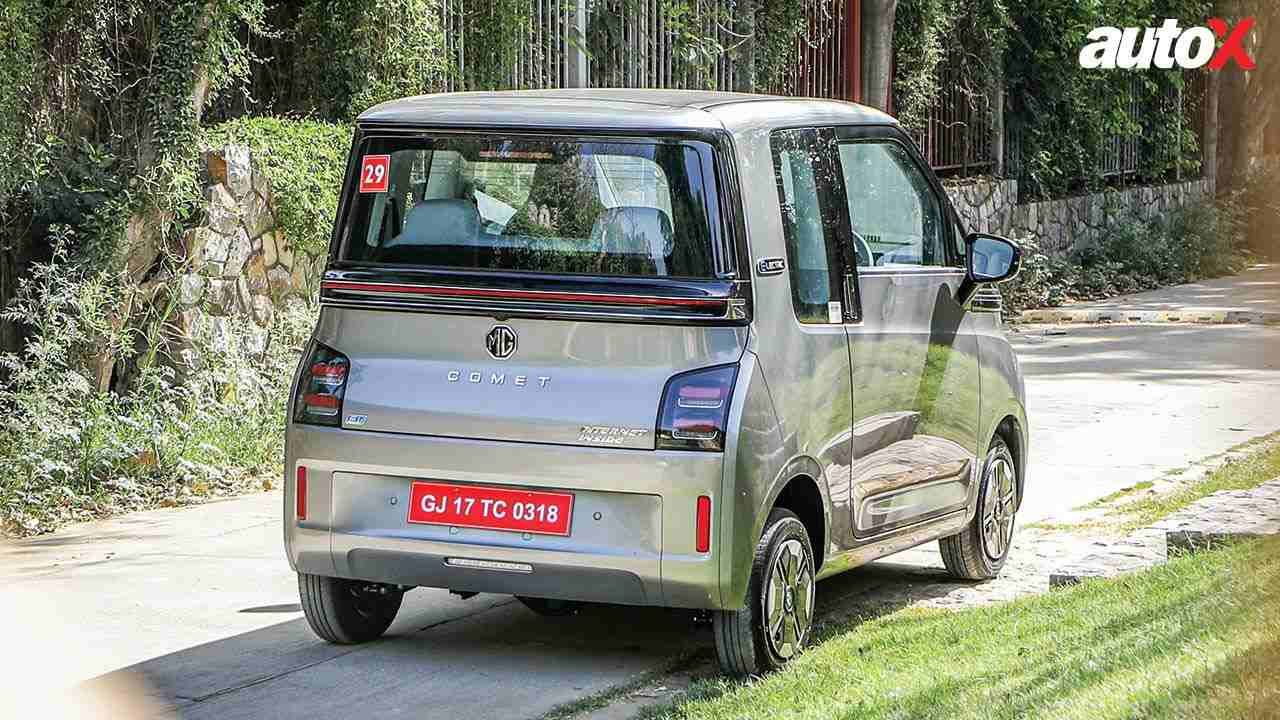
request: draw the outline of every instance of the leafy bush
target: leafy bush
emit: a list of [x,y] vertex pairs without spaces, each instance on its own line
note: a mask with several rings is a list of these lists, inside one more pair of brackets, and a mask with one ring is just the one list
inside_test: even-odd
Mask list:
[[1255,169],[1251,174],[1244,189],[1238,192],[1234,199],[1249,212],[1247,234],[1250,249],[1254,252],[1274,260],[1280,259],[1280,193],[1275,192],[1280,185],[1280,161],[1272,160],[1269,164]]
[[256,117],[230,121],[205,130],[200,144],[207,149],[230,144],[247,145],[269,178],[275,200],[278,227],[296,248],[313,255],[326,252],[334,222],[353,129],[350,125],[270,117]]
[[[349,120],[371,106],[387,100],[441,90],[450,68],[446,58],[441,3],[431,0],[309,0],[299,3],[282,3],[278,11],[292,16],[278,18],[281,28],[294,28],[285,38],[291,41],[292,63],[287,56],[276,67],[265,69],[275,83],[259,91],[269,99],[273,89],[289,87],[297,97],[290,99],[290,106],[329,118]],[[525,26],[494,17],[484,29],[506,42],[509,54],[493,60],[514,60],[515,46],[509,38]],[[474,49],[470,37],[467,44],[467,66],[488,66]],[[526,5],[518,0],[503,0],[499,3],[486,3],[481,6],[491,11]]]
[[1041,250],[1034,238],[1020,240],[1023,250],[1022,268],[1016,280],[1000,285],[1007,313],[1015,313],[1025,309],[1058,306],[1074,301],[1099,299],[1238,272],[1245,266],[1248,256],[1243,243],[1244,208],[1237,200],[1204,201],[1186,206],[1164,217],[1147,222],[1130,222],[1115,226],[1095,244],[1081,248],[1066,256],[1051,256]]
[[84,370],[83,356],[104,351],[124,359],[139,345],[136,330],[114,328],[111,309],[121,302],[122,286],[117,276],[68,261],[68,231],[61,229],[52,262],[37,264],[4,317],[30,326],[34,334],[21,353],[0,354],[0,406],[7,409],[0,421],[0,524],[7,533],[30,534],[52,530],[62,523],[152,506],[191,502],[206,497],[239,492],[279,474],[288,386],[298,355],[314,321],[314,309],[301,302],[281,313],[266,347],[254,349],[250,322],[229,320],[221,333],[211,333],[171,366],[144,362],[130,390],[120,395],[100,388]]

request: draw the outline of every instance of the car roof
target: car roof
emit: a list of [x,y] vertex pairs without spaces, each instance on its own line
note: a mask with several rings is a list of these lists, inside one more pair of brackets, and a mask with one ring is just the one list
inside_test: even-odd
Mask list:
[[368,125],[415,125],[439,127],[512,127],[542,129],[583,129],[653,131],[689,131],[794,126],[822,123],[837,124],[897,124],[891,116],[862,105],[835,100],[713,91],[650,89],[583,88],[567,89],[445,93],[417,96],[382,103],[360,114],[358,122]]

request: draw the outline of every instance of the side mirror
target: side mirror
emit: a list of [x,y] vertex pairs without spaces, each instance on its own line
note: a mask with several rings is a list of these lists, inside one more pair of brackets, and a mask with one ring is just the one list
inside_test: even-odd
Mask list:
[[1013,241],[997,236],[981,233],[971,233],[966,239],[966,277],[957,292],[957,299],[962,305],[970,299],[980,284],[1001,282],[1014,278],[1020,268],[1021,250]]

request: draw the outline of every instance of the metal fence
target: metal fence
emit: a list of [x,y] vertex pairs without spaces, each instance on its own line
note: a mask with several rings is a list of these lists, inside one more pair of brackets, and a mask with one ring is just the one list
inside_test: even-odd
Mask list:
[[[733,31],[735,3],[730,0],[696,0],[690,6],[689,16],[676,20],[666,15],[663,0],[600,0],[593,5],[587,32],[590,39],[589,82],[592,87],[697,88],[729,90],[737,88],[738,74],[733,52],[717,52],[738,45],[742,40]],[[684,23],[688,32],[706,40],[704,45],[685,49],[695,54],[693,58],[683,57],[678,44],[676,25]]]
[[939,65],[938,95],[930,110],[926,128],[913,134],[926,160],[940,173],[964,175],[993,171],[997,165],[991,95],[972,91],[962,79],[962,63],[944,62]]
[[[806,32],[797,39],[794,55],[776,86],[761,88],[760,91],[792,96],[846,99],[853,96],[856,83],[850,72],[857,65],[850,62],[858,48],[858,40],[852,33],[849,14],[854,8],[845,0],[804,0]],[[761,28],[758,33],[767,33],[769,28]]]
[[[474,0],[442,0],[440,16],[453,69],[444,87],[449,91],[488,87],[515,88],[554,88],[574,85],[574,62],[584,56],[587,85],[595,87],[688,88],[728,90],[747,89],[796,96],[850,98],[854,84],[850,75],[851,57],[858,45],[850,30],[851,0],[802,0],[807,31],[797,40],[792,59],[774,87],[752,88],[737,60],[749,52],[753,40],[770,32],[768,27],[757,28],[755,38],[736,31],[736,0],[694,0],[680,17],[672,17],[666,0],[532,0],[526,26],[517,29],[502,57],[476,50],[484,19],[493,17],[493,3]],[[496,64],[503,66],[497,77],[480,71]],[[697,36],[702,44],[684,44],[680,41]],[[584,18],[580,32],[577,19],[580,12]]]
[[[1113,135],[1105,140],[1101,154],[1099,172],[1102,177],[1112,178],[1136,174],[1140,168],[1141,150],[1141,135],[1136,131]],[[1137,127],[1141,117],[1142,109],[1140,99],[1141,76],[1136,73],[1131,73],[1126,76],[1126,81],[1121,91],[1123,111],[1127,119]]]
[[[490,87],[508,88],[609,87],[744,89],[793,96],[847,98],[856,96],[859,40],[855,0],[801,0],[805,30],[797,40],[786,67],[770,85],[757,88],[739,59],[750,56],[752,42],[767,36],[772,27],[757,27],[754,36],[740,32],[737,0],[694,0],[675,17],[667,0],[531,0],[520,26],[506,31],[498,43],[492,35],[495,4],[490,0],[441,0],[441,19],[453,68],[445,87],[448,91]],[[914,134],[925,158],[940,174],[967,175],[997,172],[1017,178],[1022,173],[1021,130],[1000,104],[963,77],[965,63],[952,58],[939,63],[938,91],[923,129]],[[1163,98],[1154,106],[1142,100],[1142,76],[1133,72],[1123,80],[1123,107],[1136,131],[1105,138],[1096,172],[1113,182],[1126,182],[1153,167],[1189,168],[1189,162],[1159,154],[1182,151],[1181,144],[1147,138],[1154,123],[1179,122],[1203,141],[1204,73],[1191,73],[1181,91]]]
[[574,50],[575,3],[571,0],[527,0],[531,6],[525,23],[513,30],[510,47],[503,49],[502,57],[496,57],[491,46],[485,47],[476,35],[484,31],[496,11],[494,3],[463,0],[441,0],[440,19],[452,68],[446,77],[444,91],[457,91],[486,87],[505,89],[536,89],[565,87],[571,84],[569,59]]

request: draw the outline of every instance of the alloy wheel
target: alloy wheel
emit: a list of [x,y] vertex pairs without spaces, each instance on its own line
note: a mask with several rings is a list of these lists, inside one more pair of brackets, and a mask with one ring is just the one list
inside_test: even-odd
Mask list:
[[998,456],[989,465],[984,479],[985,493],[982,521],[983,543],[986,554],[992,560],[998,560],[1004,556],[1011,542],[1016,506],[1016,493],[1015,472],[1008,457]]
[[763,600],[766,638],[774,655],[784,660],[794,656],[804,645],[811,628],[815,584],[811,562],[799,540],[789,539],[780,544],[771,563]]

